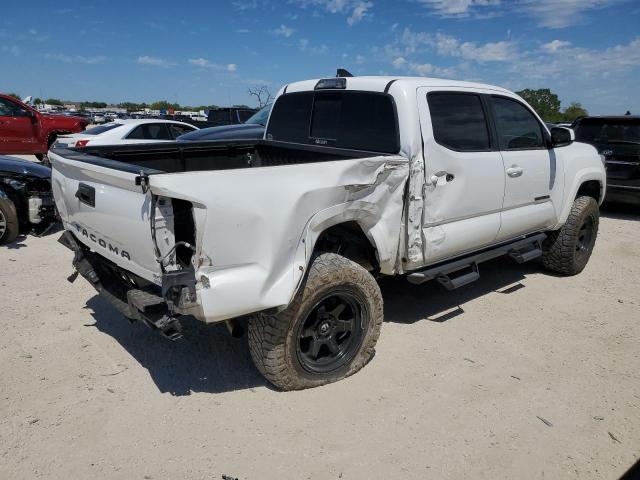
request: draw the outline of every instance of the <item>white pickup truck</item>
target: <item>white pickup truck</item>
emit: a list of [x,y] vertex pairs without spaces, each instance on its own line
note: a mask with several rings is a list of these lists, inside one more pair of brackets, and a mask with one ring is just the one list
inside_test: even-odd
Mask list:
[[569,276],[583,271],[594,246],[606,181],[604,165],[594,147],[574,141],[572,130],[547,127],[527,104],[514,93],[495,86],[427,78],[339,77],[291,83],[279,91],[262,140],[89,147],[80,150],[54,147],[49,156],[53,165],[53,193],[66,230],[60,241],[75,251],[75,269],[128,318],[143,321],[172,338],[179,337],[179,316],[189,314],[205,322],[226,321],[232,331],[238,317],[247,315],[249,350],[258,369],[271,383],[284,390],[312,387],[344,378],[362,368],[371,359],[383,319],[383,301],[375,277],[401,274],[414,284],[435,279],[449,290],[478,279],[480,262],[506,254],[520,263],[540,257],[546,268]]

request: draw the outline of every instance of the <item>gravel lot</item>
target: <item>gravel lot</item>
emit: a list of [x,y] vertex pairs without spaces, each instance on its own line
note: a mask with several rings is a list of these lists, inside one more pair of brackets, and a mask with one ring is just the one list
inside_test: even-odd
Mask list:
[[57,243],[59,232],[41,238],[23,237],[9,247],[0,247],[0,302],[5,333],[0,337],[0,478],[120,478],[124,479],[221,478],[222,473],[242,479],[481,478],[617,478],[640,456],[640,215],[629,209],[605,210],[594,255],[583,274],[569,279],[548,275],[537,265],[519,266],[505,258],[481,265],[481,281],[450,293],[434,283],[416,287],[399,278],[382,281],[386,319],[375,357],[359,374],[336,384],[303,392],[280,393],[267,386],[250,361],[245,339],[232,339],[223,326],[186,322],[186,339],[171,344],[139,324],[130,325],[81,279],[69,285],[72,253]]

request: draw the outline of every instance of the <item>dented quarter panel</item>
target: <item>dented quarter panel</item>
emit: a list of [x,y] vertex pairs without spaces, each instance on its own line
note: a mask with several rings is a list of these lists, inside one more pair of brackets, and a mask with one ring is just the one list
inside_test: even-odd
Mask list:
[[409,171],[408,160],[402,156],[377,156],[367,158],[285,166],[219,171],[153,175],[150,181],[153,194],[188,200],[194,204],[195,223],[202,229],[197,234],[197,249],[195,257],[197,285],[200,308],[194,315],[209,322],[216,321],[264,309],[286,305],[290,302],[307,268],[315,242],[322,231],[332,225],[348,221],[357,221],[377,249],[383,273],[393,273],[397,259],[405,186]]

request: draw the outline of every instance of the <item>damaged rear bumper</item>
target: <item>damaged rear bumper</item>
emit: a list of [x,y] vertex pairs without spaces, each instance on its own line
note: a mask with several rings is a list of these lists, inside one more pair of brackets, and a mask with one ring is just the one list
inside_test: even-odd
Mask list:
[[132,273],[125,270],[95,253],[78,241],[70,231],[65,231],[58,241],[74,252],[73,266],[76,271],[67,279],[73,283],[79,274],[88,281],[100,295],[131,321],[140,321],[158,331],[171,340],[181,338],[180,311],[192,307],[195,300],[195,280],[191,281],[189,276],[184,271],[179,275],[170,273],[163,276],[163,287],[158,286]]

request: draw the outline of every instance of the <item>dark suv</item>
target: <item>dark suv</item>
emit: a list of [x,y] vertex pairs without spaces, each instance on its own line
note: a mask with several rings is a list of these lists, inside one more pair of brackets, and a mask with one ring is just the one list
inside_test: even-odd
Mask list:
[[600,154],[605,157],[607,172],[607,200],[640,203],[640,116],[625,115],[627,116],[612,116],[584,117],[575,121],[572,127],[575,131],[576,140],[594,145]]

